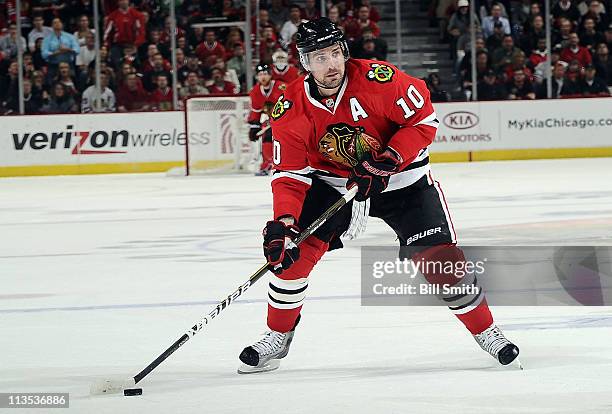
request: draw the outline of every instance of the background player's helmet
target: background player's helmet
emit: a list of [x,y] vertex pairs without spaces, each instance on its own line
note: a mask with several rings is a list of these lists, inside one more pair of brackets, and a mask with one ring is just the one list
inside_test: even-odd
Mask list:
[[308,53],[329,47],[335,44],[339,44],[347,61],[349,57],[349,50],[343,33],[332,21],[325,17],[317,19],[305,22],[298,27],[298,31],[296,35],[296,45],[299,53],[300,61],[306,70],[309,70]]
[[271,74],[271,69],[269,65],[267,64],[260,64],[258,65],[257,65],[255,73],[256,75],[260,73],[261,72],[265,72]]

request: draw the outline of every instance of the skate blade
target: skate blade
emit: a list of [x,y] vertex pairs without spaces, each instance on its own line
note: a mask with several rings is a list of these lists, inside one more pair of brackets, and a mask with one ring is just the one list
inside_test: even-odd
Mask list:
[[513,369],[524,370],[524,368],[518,357],[517,357],[509,364],[506,366]]
[[251,374],[256,373],[267,372],[275,370],[280,367],[280,360],[274,359],[269,361],[261,367],[255,367],[244,364],[241,364],[237,371],[239,375],[240,374]]
[[502,370],[524,370],[524,368],[518,357],[508,364],[504,365],[500,364],[496,366]]

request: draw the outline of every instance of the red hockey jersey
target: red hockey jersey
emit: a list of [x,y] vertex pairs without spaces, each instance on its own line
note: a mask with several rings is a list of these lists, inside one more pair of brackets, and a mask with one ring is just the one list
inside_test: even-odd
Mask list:
[[274,206],[274,217],[289,215],[299,218],[306,193],[312,182],[310,174],[314,174],[341,192],[345,191],[346,179],[365,151],[380,151],[390,147],[402,157],[400,171],[391,177],[387,191],[409,186],[429,172],[429,158],[427,148],[435,137],[438,123],[425,82],[402,72],[392,65],[384,62],[370,60],[348,59],[345,79],[336,97],[318,100],[306,75],[291,83],[275,105],[271,113],[274,151],[275,172],[272,183]]
[[106,26],[104,34],[104,41],[114,44],[132,44],[139,46],[144,43],[146,29],[143,14],[134,8],[131,7],[125,12],[118,9],[109,14],[106,18]]
[[268,91],[265,90],[261,84],[257,83],[249,93],[251,109],[248,119],[248,123],[260,122],[262,112],[270,112],[272,108],[279,98],[286,90],[286,84],[280,81],[272,80],[270,83]]
[[225,48],[221,44],[216,41],[210,45],[204,41],[205,42],[200,43],[195,50],[195,53],[199,59],[204,65],[209,66],[213,66],[215,58],[224,58],[226,53]]

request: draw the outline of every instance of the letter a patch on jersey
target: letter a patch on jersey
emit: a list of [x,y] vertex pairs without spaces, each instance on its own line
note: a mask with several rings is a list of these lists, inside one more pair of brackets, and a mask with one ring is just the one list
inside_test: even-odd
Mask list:
[[366,77],[368,80],[375,81],[381,83],[385,83],[391,81],[393,76],[395,73],[393,69],[388,65],[376,63],[372,63],[370,66],[371,69],[366,73]]
[[326,134],[319,140],[318,150],[327,159],[350,167],[354,167],[362,157],[364,153],[371,151],[379,152],[381,148],[380,142],[373,137],[365,133],[363,127],[353,127],[343,123],[328,125]]
[[277,120],[285,114],[287,110],[291,108],[292,104],[292,102],[284,99],[284,95],[281,95],[276,103],[273,108],[271,114],[272,119]]

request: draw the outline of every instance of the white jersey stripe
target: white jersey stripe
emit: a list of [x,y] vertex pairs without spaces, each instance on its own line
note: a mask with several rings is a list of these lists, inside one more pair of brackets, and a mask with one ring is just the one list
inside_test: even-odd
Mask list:
[[452,243],[457,243],[456,233],[454,227],[446,201],[443,193],[438,181],[433,180],[433,184],[438,193],[439,198],[445,215],[446,220],[448,224],[451,234]]
[[439,125],[439,121],[437,120],[437,116],[435,112],[434,112],[419,122],[414,125],[427,125],[433,127],[437,129]]
[[473,304],[469,306],[456,310],[450,309],[452,313],[456,315],[460,315],[465,314],[473,310],[479,305],[481,304],[484,298],[484,290],[481,289],[479,295],[479,296]]
[[312,185],[312,179],[308,177],[299,174],[295,174],[290,172],[289,172],[284,171],[273,174],[272,182],[273,181],[277,179],[285,177],[294,179],[295,180],[302,182],[308,185]]

